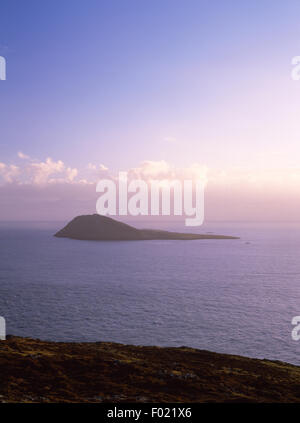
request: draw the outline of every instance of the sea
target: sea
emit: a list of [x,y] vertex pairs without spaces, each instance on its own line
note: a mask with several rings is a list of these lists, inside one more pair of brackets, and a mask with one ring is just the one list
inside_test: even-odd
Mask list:
[[[6,318],[7,334],[56,341],[103,341],[137,345],[184,346],[224,353],[284,361],[300,365],[300,342],[292,339],[292,317],[300,315],[300,223],[249,223],[211,222],[189,231],[239,236],[238,240],[146,241],[123,241],[119,242],[83,241],[57,238],[52,235],[63,226],[65,222],[0,222],[0,315]],[[181,228],[163,227],[177,230]]]

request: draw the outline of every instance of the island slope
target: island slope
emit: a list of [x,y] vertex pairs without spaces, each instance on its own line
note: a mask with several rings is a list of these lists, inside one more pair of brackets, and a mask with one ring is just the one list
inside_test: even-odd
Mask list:
[[129,225],[115,220],[109,217],[94,214],[92,215],[84,215],[76,217],[63,228],[54,235],[57,237],[62,237],[80,240],[118,241],[141,240],[184,240],[207,239],[238,239],[237,237],[229,236],[206,234],[178,233],[158,230],[140,229],[135,228]]

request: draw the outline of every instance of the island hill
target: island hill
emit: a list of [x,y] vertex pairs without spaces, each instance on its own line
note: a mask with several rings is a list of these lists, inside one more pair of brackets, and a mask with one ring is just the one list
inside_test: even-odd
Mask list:
[[131,226],[108,217],[96,214],[88,215],[77,216],[53,236],[75,239],[79,240],[120,241],[157,240],[185,240],[208,239],[238,239],[238,237],[209,234],[203,234],[181,233],[158,230],[146,229],[138,229]]

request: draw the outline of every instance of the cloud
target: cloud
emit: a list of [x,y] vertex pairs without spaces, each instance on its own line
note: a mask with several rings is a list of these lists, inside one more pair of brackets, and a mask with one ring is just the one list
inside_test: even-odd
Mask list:
[[30,156],[27,155],[20,151],[17,153],[17,154],[19,158],[25,160],[30,159]]
[[20,151],[17,154],[22,161],[18,166],[14,164],[0,163],[0,185],[8,183],[13,183],[21,185],[33,185],[60,184],[64,183],[69,184],[95,184],[100,178],[105,176],[108,177],[108,167],[101,163],[102,164],[97,165],[90,163],[83,169],[78,169],[65,164],[62,160],[53,160],[50,156],[44,160],[38,160],[34,159]]
[[20,168],[17,166],[12,164],[10,165],[0,162],[0,174],[5,182],[7,183],[11,183],[15,181],[20,174]]
[[170,175],[171,167],[167,162],[163,160],[159,161],[154,161],[146,160],[141,163],[139,167],[129,169],[128,173],[131,178],[149,179],[150,178],[163,178],[168,176],[166,175]]
[[[215,169],[208,169],[204,164],[196,163],[180,168],[164,160],[145,160],[138,165],[127,170],[129,178],[139,178],[148,181],[155,179],[190,179],[207,177],[207,184],[205,192],[205,198],[206,220],[299,220],[300,212],[300,197],[298,193],[300,184],[300,167],[288,168],[240,168],[236,167]],[[105,165],[91,163],[81,168],[72,167],[61,160],[55,160],[49,157],[44,160],[21,160],[19,164],[0,162],[0,194],[1,198],[0,219],[49,219],[70,218],[77,214],[84,213],[94,213],[97,196],[95,186],[100,178],[117,178],[118,172],[112,174]]]
[[32,179],[32,182],[36,184],[44,184],[48,182],[53,182],[54,177],[63,172],[65,167],[64,163],[60,159],[56,162],[51,159],[52,158],[48,158],[44,161],[46,162],[31,163],[28,168],[29,174]]
[[18,157],[25,161],[19,166],[12,164],[0,163],[0,184],[13,183],[23,185],[21,184],[44,185],[50,183],[73,183],[78,174],[78,170],[67,166],[60,160],[55,161],[50,157],[43,161],[32,160],[29,162],[26,160],[31,158],[19,151]]
[[90,170],[95,170],[95,172],[98,168],[101,171],[106,171],[108,170],[108,166],[107,168],[106,166],[102,164],[98,165],[92,163],[88,163],[87,168]]
[[68,181],[72,182],[78,174],[78,170],[75,168],[71,168],[69,166],[66,170],[66,174]]
[[198,179],[206,178],[207,171],[207,167],[204,165],[196,163],[184,168],[177,167],[168,163],[164,160],[158,161],[152,161],[146,160],[141,163],[139,167],[129,169],[128,174],[129,178],[134,178],[147,180],[156,179],[181,179]]
[[[149,181],[152,179],[186,179],[207,178],[209,186],[217,187],[226,189],[235,188],[269,190],[293,190],[298,189],[300,182],[300,167],[288,168],[273,167],[269,168],[260,167],[256,168],[242,168],[236,167],[215,169],[208,169],[208,167],[200,163],[195,163],[185,167],[178,167],[164,160],[144,160],[138,166],[127,169],[129,179],[142,179]],[[0,184],[26,184],[41,185],[58,183],[75,184],[94,184],[98,182],[100,178],[111,178],[116,179],[119,172],[111,173],[103,163],[98,164],[90,163],[86,166],[82,168],[78,168],[65,164],[61,159],[53,160],[50,156],[44,160],[38,160],[32,159],[27,155],[20,151],[17,156],[23,160],[18,164],[0,162]]]

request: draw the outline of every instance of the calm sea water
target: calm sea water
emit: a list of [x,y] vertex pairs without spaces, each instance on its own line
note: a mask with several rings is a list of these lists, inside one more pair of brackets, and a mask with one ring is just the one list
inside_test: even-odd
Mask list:
[[174,346],[188,346],[220,352],[239,354],[254,357],[283,360],[300,365],[300,343],[291,339],[291,318],[300,313],[300,226],[277,224],[209,224],[201,228],[201,232],[212,231],[216,233],[242,236],[239,240],[154,241],[124,242],[94,242],[59,239],[51,235],[63,225],[57,223],[13,224],[4,222],[0,226],[0,314],[7,319],[7,333],[58,341],[112,341],[131,344]]

